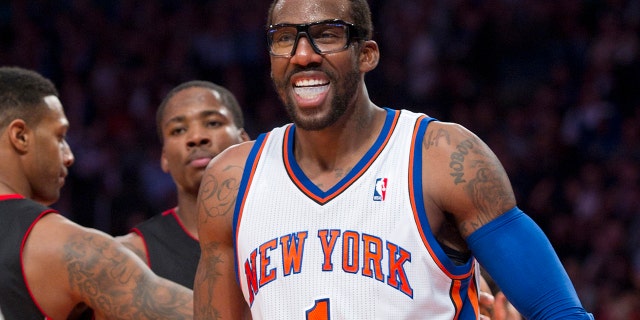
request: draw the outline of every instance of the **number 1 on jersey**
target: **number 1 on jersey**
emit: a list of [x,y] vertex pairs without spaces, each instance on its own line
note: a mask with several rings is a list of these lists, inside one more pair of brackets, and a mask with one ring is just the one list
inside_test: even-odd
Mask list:
[[329,298],[321,299],[315,301],[315,305],[310,309],[306,311],[306,320],[326,320],[330,319],[329,308]]

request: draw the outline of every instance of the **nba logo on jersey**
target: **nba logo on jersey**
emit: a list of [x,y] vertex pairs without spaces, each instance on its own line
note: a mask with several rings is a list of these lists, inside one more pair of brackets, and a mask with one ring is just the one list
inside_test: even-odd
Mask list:
[[386,196],[387,182],[387,178],[377,178],[375,184],[373,200],[376,201],[384,201]]

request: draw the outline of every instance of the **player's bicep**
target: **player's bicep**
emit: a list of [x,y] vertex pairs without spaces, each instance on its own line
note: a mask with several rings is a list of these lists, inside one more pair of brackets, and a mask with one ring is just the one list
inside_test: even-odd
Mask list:
[[460,233],[464,238],[480,227],[515,206],[515,199],[511,185],[502,164],[488,146],[474,134],[460,125],[449,123],[433,123],[434,127],[427,131],[423,146],[424,154],[423,169],[427,174],[436,176],[425,182],[425,188],[438,204],[442,211],[450,213],[455,217]]

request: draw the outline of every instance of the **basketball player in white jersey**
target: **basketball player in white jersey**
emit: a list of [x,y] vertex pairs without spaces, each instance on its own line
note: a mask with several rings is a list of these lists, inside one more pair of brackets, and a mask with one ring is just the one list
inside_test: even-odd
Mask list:
[[518,207],[508,177],[496,156],[478,137],[460,125],[438,121],[422,114],[376,106],[369,98],[364,80],[365,74],[377,66],[380,56],[377,44],[372,39],[371,14],[366,0],[275,0],[269,11],[267,25],[272,81],[293,122],[258,137],[255,141],[229,148],[209,164],[201,185],[199,196],[199,230],[202,252],[194,285],[196,319],[242,319],[250,314],[255,319],[479,319],[478,286],[480,262],[515,306],[528,319],[593,319],[582,307],[573,286],[543,231]]

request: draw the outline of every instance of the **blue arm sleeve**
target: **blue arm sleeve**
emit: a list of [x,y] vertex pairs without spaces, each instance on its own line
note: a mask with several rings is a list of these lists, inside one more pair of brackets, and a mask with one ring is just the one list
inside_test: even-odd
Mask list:
[[536,223],[519,209],[515,207],[474,232],[468,237],[467,242],[475,257],[491,276],[518,311],[528,319],[593,319],[593,315],[585,311],[567,274],[549,240]]

